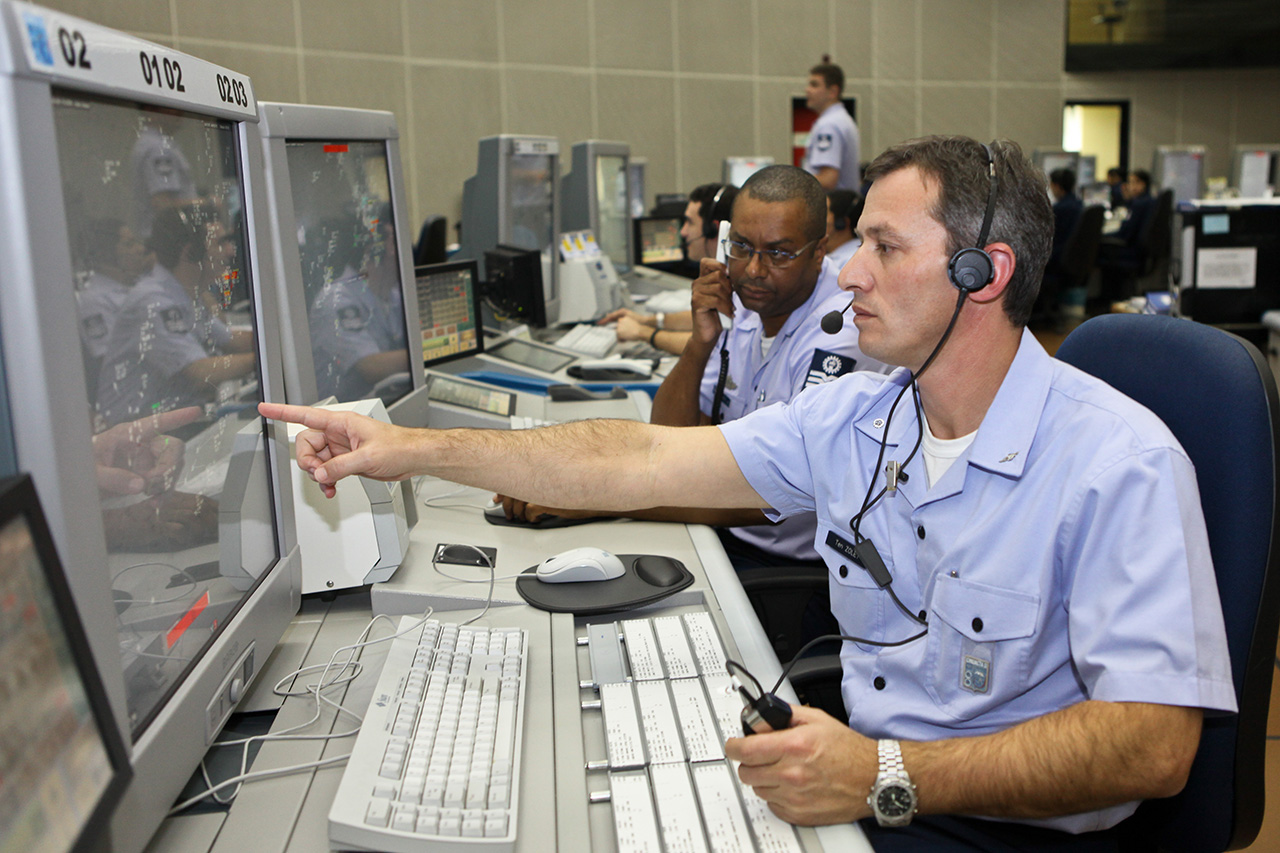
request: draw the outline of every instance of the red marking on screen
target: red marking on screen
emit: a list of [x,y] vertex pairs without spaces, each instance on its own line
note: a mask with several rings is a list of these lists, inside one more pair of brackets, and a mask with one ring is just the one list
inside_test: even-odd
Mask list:
[[323,149],[324,153],[347,153],[350,147],[346,144],[324,144]]
[[185,632],[209,604],[209,595],[206,591],[191,607],[166,635],[166,648],[171,650]]

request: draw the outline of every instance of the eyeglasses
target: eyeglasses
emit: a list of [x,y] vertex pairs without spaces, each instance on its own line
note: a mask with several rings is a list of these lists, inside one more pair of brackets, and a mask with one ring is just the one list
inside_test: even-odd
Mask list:
[[795,253],[779,249],[757,249],[745,243],[726,239],[722,242],[728,258],[749,263],[754,255],[760,255],[765,266],[772,269],[783,269],[790,265],[809,249],[817,244],[817,240],[809,242]]

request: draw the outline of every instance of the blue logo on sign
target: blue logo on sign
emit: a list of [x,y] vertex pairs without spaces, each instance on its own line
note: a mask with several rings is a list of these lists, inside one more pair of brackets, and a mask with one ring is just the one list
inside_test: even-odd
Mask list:
[[31,13],[24,13],[24,19],[33,53],[37,62],[50,67],[54,66],[54,60],[44,21],[41,16]]

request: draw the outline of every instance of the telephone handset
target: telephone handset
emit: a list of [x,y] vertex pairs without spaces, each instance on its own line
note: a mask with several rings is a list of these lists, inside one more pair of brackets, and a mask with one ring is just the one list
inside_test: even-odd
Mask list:
[[725,244],[728,239],[731,225],[730,220],[724,220],[720,222],[716,248],[716,260],[722,264],[727,265],[727,260]]

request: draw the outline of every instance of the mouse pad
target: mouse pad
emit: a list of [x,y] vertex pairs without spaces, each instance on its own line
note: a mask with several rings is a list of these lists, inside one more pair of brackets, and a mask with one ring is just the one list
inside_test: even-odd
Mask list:
[[[536,577],[537,566],[530,567],[516,579],[517,592],[532,606],[551,612],[581,615],[595,615],[630,609],[661,600],[691,585],[694,579],[692,574],[680,561],[664,556],[652,555],[618,554],[626,570],[622,576],[610,580],[572,583],[545,583]],[[664,581],[670,581],[670,585],[662,585]]]
[[518,520],[508,519],[500,509],[495,512],[485,511],[484,518],[490,524],[497,526],[506,526],[521,527],[532,530],[554,529],[601,521],[610,519],[594,518],[571,518],[563,516],[549,515],[538,521],[533,522]]

